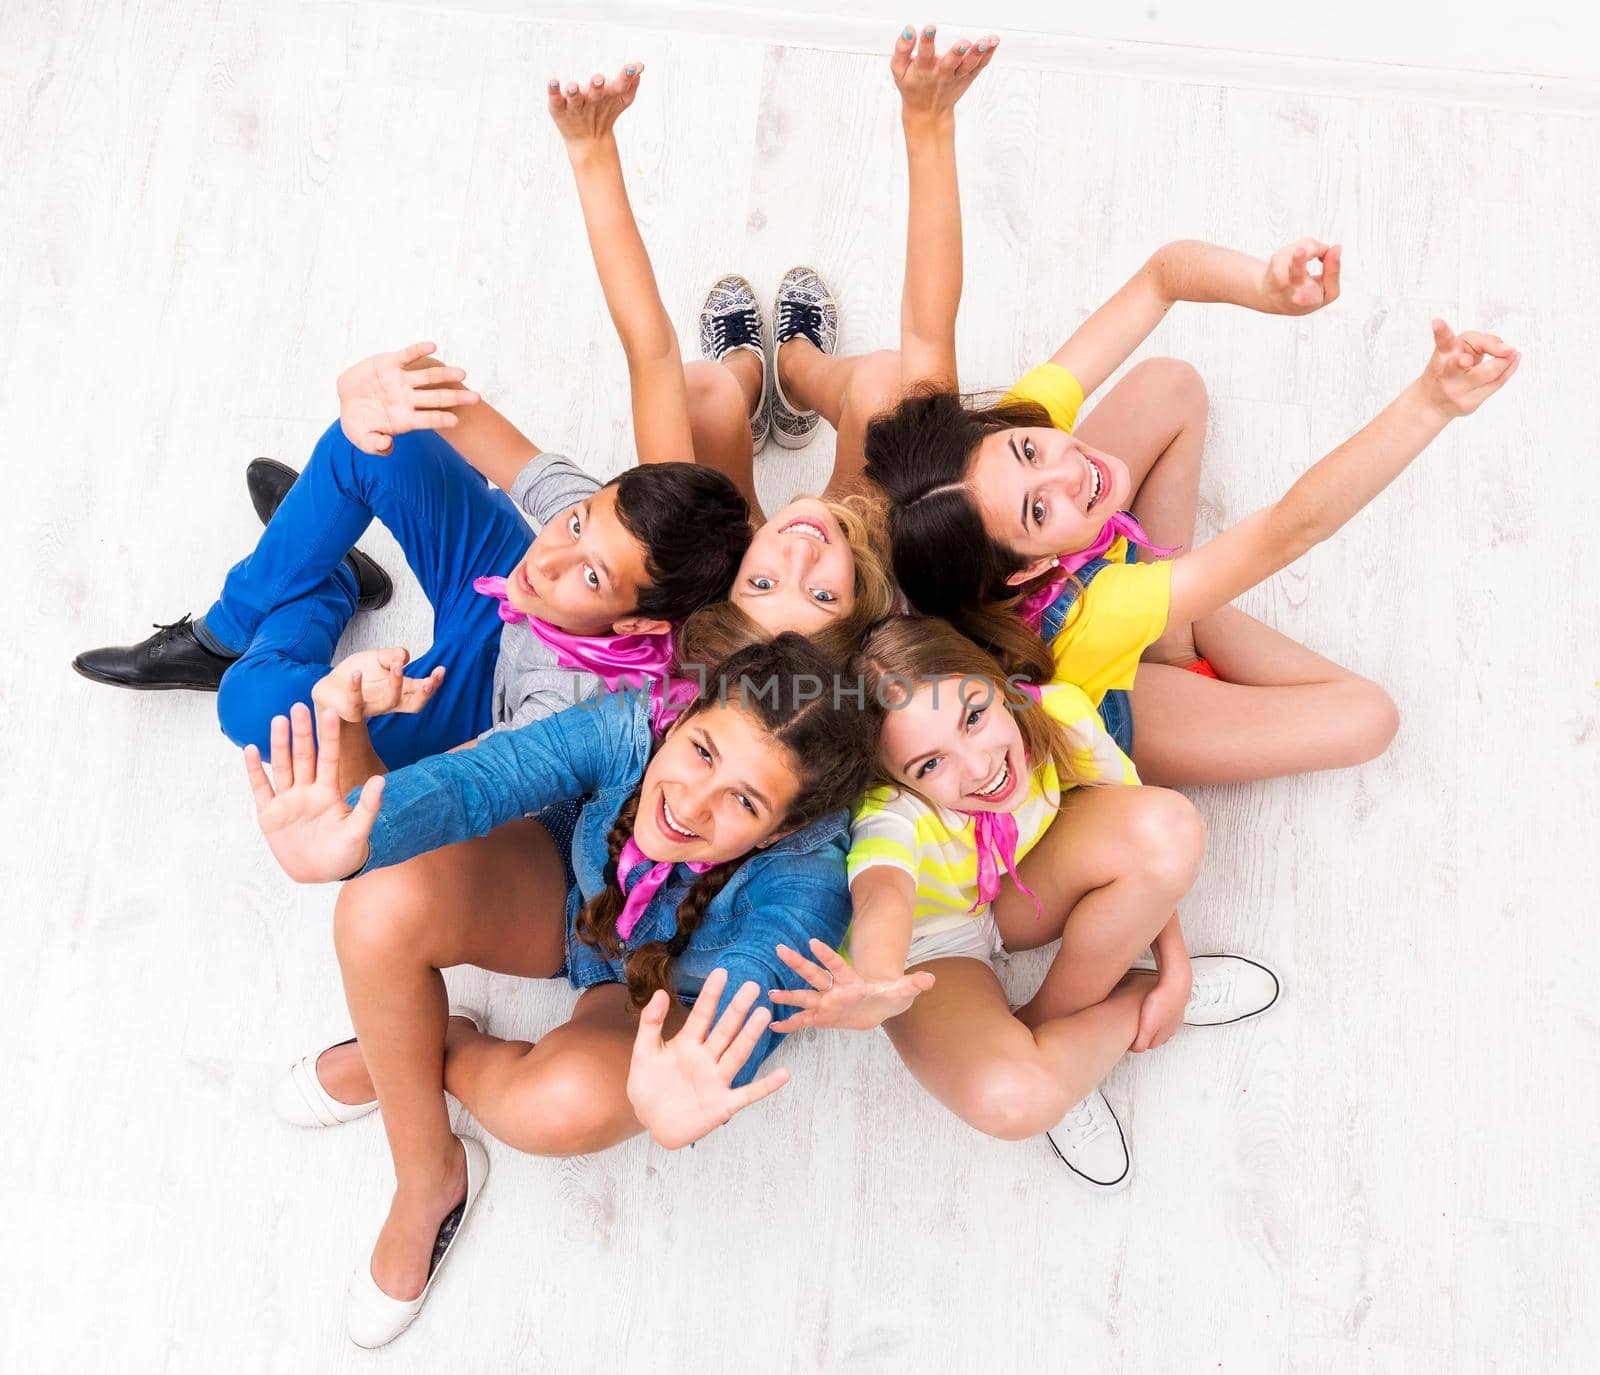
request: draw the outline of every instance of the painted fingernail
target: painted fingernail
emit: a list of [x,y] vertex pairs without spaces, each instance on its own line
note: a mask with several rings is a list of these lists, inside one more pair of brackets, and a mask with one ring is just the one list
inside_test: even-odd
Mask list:
[[987,43],[980,41],[977,45],[977,50],[979,53],[983,53],[987,51]]
[[929,25],[924,28],[923,33],[923,37],[933,37],[935,33],[935,26]]
[[567,94],[574,95],[578,93],[578,85],[574,82],[568,84]]
[[626,66],[626,74],[630,76],[634,75],[636,73],[636,69],[633,65]]
[[604,78],[600,76],[596,76],[592,78],[591,85],[597,89],[604,85]]
[[560,90],[560,82],[556,79],[551,79],[548,83],[548,89],[553,92]]
[[904,30],[902,36],[903,39],[908,41],[914,39],[914,33],[911,27],[907,26]]
[[970,45],[963,41],[958,48],[959,52],[964,55],[969,51]]

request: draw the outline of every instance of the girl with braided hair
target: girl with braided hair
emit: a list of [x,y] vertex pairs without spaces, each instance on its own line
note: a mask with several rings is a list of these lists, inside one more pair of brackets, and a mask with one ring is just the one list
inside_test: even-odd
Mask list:
[[[568,1155],[602,1150],[644,1130],[669,1149],[691,1143],[787,1082],[786,1069],[755,1077],[774,1045],[768,989],[800,985],[774,947],[842,939],[850,907],[845,875],[850,805],[869,781],[876,715],[833,693],[831,662],[799,634],[786,634],[736,653],[709,674],[698,696],[658,740],[649,699],[620,692],[368,781],[352,808],[340,794],[338,714],[323,713],[315,741],[307,708],[273,722],[271,784],[253,747],[245,752],[262,830],[284,871],[301,883],[351,878],[335,906],[335,941],[357,1038],[294,1065],[274,1099],[280,1114],[303,1126],[335,1125],[381,1107],[398,1186],[372,1256],[357,1265],[347,1301],[347,1326],[358,1345],[378,1346],[400,1334],[415,1316],[488,1167],[481,1145],[451,1133],[446,1087],[499,1139],[533,1154]],[[570,1020],[531,1045],[486,1035],[481,1014],[448,1015],[442,969],[459,963],[526,977],[565,977],[582,992]],[[551,836],[570,827],[569,848]]]

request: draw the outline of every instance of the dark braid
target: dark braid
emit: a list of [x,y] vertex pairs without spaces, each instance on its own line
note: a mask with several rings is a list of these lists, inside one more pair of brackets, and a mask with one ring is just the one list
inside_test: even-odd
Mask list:
[[581,909],[575,928],[580,940],[614,959],[623,949],[616,927],[624,902],[618,869],[620,854],[632,831],[641,797],[642,775],[640,782],[622,806],[607,835],[608,858],[604,870],[605,888]]
[[[793,802],[773,830],[797,830],[829,812],[854,802],[870,781],[882,709],[869,697],[865,709],[843,706],[828,696],[803,696],[799,684],[807,679],[826,688],[838,671],[831,658],[799,634],[786,633],[733,652],[706,676],[704,690],[679,721],[723,703],[754,719],[767,739],[787,751],[799,784]],[[686,951],[711,905],[748,856],[741,854],[698,877],[678,905],[672,938],[649,942],[628,954],[623,966],[634,1008],[641,1008],[657,988],[671,990],[671,962]],[[584,906],[575,925],[579,939],[614,959],[623,949],[616,927],[624,902],[618,870],[619,857],[636,823],[643,785],[643,776],[608,831],[604,889]]]

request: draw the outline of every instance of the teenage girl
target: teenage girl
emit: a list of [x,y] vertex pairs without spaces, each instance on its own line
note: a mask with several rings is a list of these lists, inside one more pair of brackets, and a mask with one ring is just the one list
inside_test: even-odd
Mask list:
[[[1186,554],[1148,547],[1154,540],[1186,541],[1176,509],[1193,522],[1193,484],[1175,497],[1175,481],[1164,484],[1148,531],[1121,514],[1144,473],[1148,491],[1157,470],[1123,461],[1070,433],[1082,369],[1092,385],[1106,374],[1126,340],[1104,316],[1127,308],[1127,288],[999,406],[972,411],[951,391],[911,396],[869,430],[867,471],[888,493],[895,569],[906,595],[920,610],[944,613],[1008,657],[1016,639],[988,609],[1007,606],[1053,641],[1058,675],[1084,687],[1146,779],[1171,785],[1239,781],[1351,764],[1381,751],[1396,728],[1392,707],[1369,686],[1228,606],[1231,600],[1333,534],[1399,475],[1453,418],[1471,413],[1514,374],[1519,356],[1496,336],[1454,332],[1434,321],[1435,351],[1422,373],[1369,425],[1310,469],[1280,501]],[[1158,643],[1201,673],[1139,662]],[[1129,536],[1146,541],[1145,562],[1124,563]],[[1118,401],[1117,422],[1136,430],[1137,419]],[[1290,272],[1299,272],[1312,244],[1295,251]],[[1127,706],[1115,694],[1131,688]]]
[[[271,783],[253,746],[245,754],[261,828],[285,873],[302,883],[351,878],[336,903],[335,941],[356,1038],[298,1062],[274,1097],[280,1113],[303,1126],[333,1126],[381,1107],[397,1180],[393,1204],[370,1258],[357,1264],[346,1305],[350,1335],[361,1346],[383,1345],[412,1322],[488,1167],[481,1145],[451,1133],[446,1088],[495,1136],[523,1151],[560,1156],[601,1150],[644,1130],[669,1149],[693,1142],[787,1081],[786,1069],[754,1077],[775,1042],[766,989],[799,984],[773,947],[842,938],[850,908],[845,875],[849,804],[867,784],[876,718],[806,694],[834,670],[810,642],[789,633],[735,655],[709,677],[707,689],[659,740],[643,694],[614,694],[367,782],[353,810],[338,789],[339,718],[329,711],[320,719],[320,758],[306,707],[273,723]],[[565,977],[583,992],[570,1020],[531,1045],[486,1035],[480,1013],[448,1017],[442,968],[463,964],[531,978]],[[581,802],[569,852],[529,812]]]
[[[877,755],[878,779],[854,815],[849,870],[854,913],[847,963],[819,940],[810,944],[814,961],[784,947],[779,956],[811,985],[810,991],[773,991],[772,1001],[803,1009],[779,1026],[885,1027],[909,1070],[946,1106],[979,1131],[1010,1140],[1047,1132],[1057,1154],[1083,1182],[1108,1193],[1129,1182],[1129,1155],[1121,1126],[1096,1087],[1123,1052],[1160,1046],[1184,1022],[1216,1024],[1259,1014],[1274,1002],[1278,981],[1266,968],[1236,956],[1202,957],[1190,965],[1174,909],[1192,882],[1203,854],[1204,828],[1193,806],[1178,793],[1135,785],[1139,778],[1080,688],[1051,679],[1053,664],[1042,644],[1021,673],[1007,677],[995,659],[944,621],[911,615],[886,622],[870,633],[854,666],[864,695],[887,709]],[[1059,937],[1060,947],[1037,994],[1013,1014],[993,966],[999,951],[1039,947]],[[1148,944],[1157,968],[1129,971]]]

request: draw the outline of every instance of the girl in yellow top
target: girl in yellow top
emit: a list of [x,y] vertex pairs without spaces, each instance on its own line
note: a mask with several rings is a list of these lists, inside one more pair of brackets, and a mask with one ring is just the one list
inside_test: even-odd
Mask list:
[[[779,1027],[826,1026],[865,1029],[882,1024],[908,1068],[946,1107],[987,1134],[1014,1140],[1053,1129],[1076,1103],[1116,1125],[1095,1088],[1122,1053],[1161,1044],[1184,1019],[1192,975],[1174,910],[1203,858],[1204,829],[1192,804],[1176,793],[1137,785],[1135,768],[1109,738],[1084,693],[1051,677],[1047,653],[1029,666],[1042,690],[1005,676],[994,659],[943,621],[911,615],[886,621],[869,633],[848,679],[887,708],[877,761],[879,781],[857,810],[848,862],[853,909],[848,963],[816,941],[808,957],[782,946],[778,953],[815,991],[773,992],[773,1001],[801,1008]],[[992,964],[997,950],[1040,947],[1059,938],[1061,947],[1036,995],[1013,1015]],[[1141,951],[1153,943],[1158,974],[1128,972]],[[1117,1128],[1120,1167],[1092,1181],[1119,1188],[1128,1171]]]
[[[1125,462],[1069,431],[1082,394],[1120,361],[1126,340],[1103,316],[1128,309],[1120,296],[1090,319],[1049,364],[1031,373],[995,408],[972,410],[951,390],[913,394],[868,431],[866,472],[888,493],[895,574],[914,608],[947,617],[1010,664],[1037,631],[1052,639],[1058,674],[1083,686],[1146,779],[1172,786],[1241,781],[1355,764],[1382,752],[1397,726],[1392,705],[1380,690],[1233,609],[1228,603],[1336,532],[1404,470],[1452,419],[1469,414],[1513,375],[1519,355],[1494,335],[1455,332],[1434,321],[1435,352],[1420,375],[1369,425],[1309,469],[1281,500],[1177,558],[1152,541],[1187,542],[1193,533],[1194,473],[1179,501],[1168,484],[1144,509],[1159,476],[1154,463]],[[1128,563],[1129,536],[1145,544],[1145,561]],[[1132,500],[1150,533],[1122,510]],[[1336,281],[1336,266],[1326,266],[1321,282]],[[1120,407],[1113,420],[1137,428]],[[1114,392],[1092,421],[1119,401]]]

